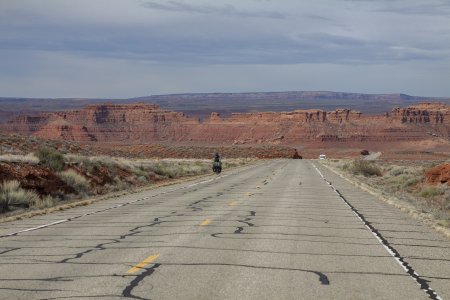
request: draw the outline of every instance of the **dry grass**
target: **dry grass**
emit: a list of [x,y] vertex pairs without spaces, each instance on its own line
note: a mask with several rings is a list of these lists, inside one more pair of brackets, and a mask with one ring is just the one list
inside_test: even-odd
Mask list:
[[[129,170],[141,182],[145,179],[149,180],[149,174],[155,174],[163,178],[175,178],[194,175],[205,174],[211,171],[212,161],[208,159],[135,159],[119,157],[97,156],[87,157],[75,155],[66,155],[66,158],[69,163],[75,163],[85,167],[91,172],[96,168],[94,167],[104,166],[110,169],[119,168]],[[223,159],[223,169],[231,168],[244,165],[254,161],[254,159],[241,158],[243,159]]]
[[431,198],[442,195],[445,193],[445,189],[440,187],[428,186],[423,186],[418,194],[420,196],[424,198]]
[[[36,209],[51,208],[78,199],[83,199],[90,195],[98,195],[127,190],[167,182],[173,182],[207,174],[212,174],[212,160],[206,159],[136,159],[96,156],[63,155],[54,150],[49,151],[45,150],[43,159],[48,159],[52,162],[54,157],[58,157],[55,161],[64,164],[66,170],[52,173],[60,178],[77,192],[72,194],[55,193],[39,197],[34,191],[26,191],[20,188],[20,184],[16,182],[14,186],[16,199],[20,198],[21,200],[11,200],[9,195],[2,203],[4,208],[0,208],[0,212],[6,212],[11,204],[15,210],[5,214],[8,215],[23,212],[23,208],[31,208]],[[240,166],[253,162],[255,159],[223,159],[224,169]],[[62,165],[60,165],[52,169],[59,169]]]
[[39,201],[39,196],[33,191],[29,191],[24,189],[20,187],[20,183],[16,180],[6,181],[0,184],[0,212],[4,212],[8,210],[10,206],[14,205],[15,206],[19,206],[28,207],[32,206]]
[[6,154],[0,155],[0,162],[17,162],[34,164],[38,164],[39,163],[39,159],[33,154],[32,153],[24,155],[14,154]]
[[83,176],[74,171],[70,169],[62,172],[58,172],[58,176],[63,180],[70,186],[74,188],[78,193],[87,193],[89,189],[90,185],[89,181]]
[[375,162],[367,160],[363,160],[357,159],[359,160],[355,160],[350,168],[350,169],[354,175],[356,175],[360,174],[366,177],[373,176],[381,176],[382,172],[380,168],[375,164]]
[[144,191],[151,190],[161,187],[169,186],[192,180],[195,180],[205,176],[206,175],[198,175],[193,177],[174,179],[176,180],[168,180],[159,182],[154,185],[149,185],[147,186],[125,191],[123,190],[116,192],[111,193],[98,197],[89,199],[79,200],[71,200],[67,203],[55,203],[55,206],[49,207],[42,209],[30,211],[24,211],[16,212],[10,215],[0,215],[0,223],[10,222],[34,217],[65,210],[81,206],[86,206],[95,203],[99,201],[106,200],[130,194]]
[[31,206],[29,206],[33,208],[40,209],[47,208],[55,206],[56,202],[56,200],[52,197],[49,195],[48,195],[41,199],[42,198],[40,198],[33,202]]
[[[150,184],[161,180],[174,179],[199,175],[207,174],[212,172],[212,160],[206,159],[136,159],[120,157],[96,156],[88,157],[76,155],[65,155],[68,164],[75,164],[85,170],[89,174],[93,174],[97,173],[99,168],[108,168],[109,174],[113,179],[113,183],[105,186],[105,189],[111,191],[118,191],[128,189],[132,186]],[[255,159],[225,159],[223,162],[224,169],[240,166],[253,162]],[[130,175],[124,178],[124,172]]]
[[204,161],[189,162],[181,161],[169,161],[161,160],[159,161],[154,161],[143,164],[141,166],[142,169],[148,171],[153,172],[158,175],[167,178],[175,178],[195,175],[208,173],[210,169],[210,164]]

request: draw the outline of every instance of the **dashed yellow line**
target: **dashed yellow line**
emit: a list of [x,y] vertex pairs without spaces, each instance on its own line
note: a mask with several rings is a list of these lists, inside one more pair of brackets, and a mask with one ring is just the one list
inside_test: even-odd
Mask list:
[[155,254],[150,256],[127,271],[128,274],[132,274],[140,270],[152,262],[157,258],[158,258],[159,254]]
[[230,206],[235,206],[238,202],[237,201],[233,201],[228,204]]
[[212,219],[207,219],[201,223],[200,226],[205,226],[209,225],[212,221]]

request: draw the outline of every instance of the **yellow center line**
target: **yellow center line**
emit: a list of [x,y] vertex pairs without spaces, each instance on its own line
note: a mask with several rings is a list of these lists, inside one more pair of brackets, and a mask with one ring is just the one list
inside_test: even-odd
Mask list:
[[138,271],[143,268],[147,265],[154,261],[157,257],[158,259],[159,254],[155,254],[150,256],[127,271],[128,274],[132,274]]
[[238,202],[237,201],[233,201],[228,204],[230,206],[235,206]]
[[212,219],[207,219],[201,223],[200,226],[205,226],[209,225],[212,221]]

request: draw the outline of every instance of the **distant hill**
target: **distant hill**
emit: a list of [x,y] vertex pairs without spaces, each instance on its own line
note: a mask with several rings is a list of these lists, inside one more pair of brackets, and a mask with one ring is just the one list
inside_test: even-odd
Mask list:
[[402,107],[425,101],[437,101],[450,104],[450,98],[440,98],[412,96],[404,94],[370,94],[317,91],[293,91],[289,92],[228,93],[204,93],[155,95],[124,99],[64,98],[0,98],[0,122],[4,122],[24,113],[31,114],[44,111],[57,111],[79,109],[90,104],[106,103],[123,104],[135,102],[154,103],[164,109],[182,111],[191,116],[195,116],[203,119],[213,112],[218,112],[225,116],[233,112],[279,111],[290,111],[298,109],[311,109],[334,110],[338,108],[346,108],[360,111],[366,114],[379,114],[390,110],[395,107]]

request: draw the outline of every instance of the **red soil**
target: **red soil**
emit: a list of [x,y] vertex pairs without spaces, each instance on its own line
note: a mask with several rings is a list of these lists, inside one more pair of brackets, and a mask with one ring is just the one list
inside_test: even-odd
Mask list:
[[41,195],[51,195],[58,196],[56,195],[76,193],[73,188],[69,186],[48,169],[41,166],[24,163],[8,163],[0,162],[0,182],[8,180],[15,180],[19,181],[22,188],[34,190]]
[[450,163],[446,163],[435,167],[431,169],[426,172],[426,183],[434,185],[443,184],[448,183],[446,184],[450,185]]

